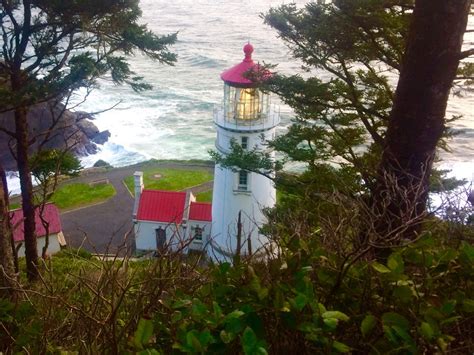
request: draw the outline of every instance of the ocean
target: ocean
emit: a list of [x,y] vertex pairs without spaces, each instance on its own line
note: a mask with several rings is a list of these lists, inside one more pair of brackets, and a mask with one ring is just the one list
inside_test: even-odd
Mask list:
[[[102,111],[120,102],[117,108],[96,115],[95,124],[102,130],[110,130],[111,137],[98,154],[82,158],[83,166],[90,166],[100,158],[115,166],[124,166],[152,158],[161,159],[209,159],[208,151],[214,148],[215,130],[213,124],[213,107],[220,104],[223,97],[223,84],[219,77],[222,71],[240,62],[243,58],[242,46],[250,40],[255,49],[253,56],[254,60],[278,65],[276,70],[287,74],[301,72],[300,63],[293,58],[274,30],[264,24],[260,14],[268,11],[270,7],[281,5],[284,1],[268,0],[142,0],[143,20],[155,33],[162,34],[178,32],[178,43],[171,48],[179,57],[175,66],[166,66],[138,55],[131,59],[132,69],[154,87],[151,91],[136,93],[128,87],[115,85],[106,79],[100,81],[99,86],[78,109],[90,112]],[[457,177],[474,180],[474,96],[464,92],[463,97],[452,97],[449,104],[448,115],[464,115],[454,124],[455,138],[450,142],[451,152],[441,154],[443,167],[450,168]],[[279,104],[282,120],[278,133],[282,133],[289,124],[293,114],[290,108],[282,104],[274,96],[273,103]],[[328,75],[322,71],[314,73],[324,78]],[[295,0],[295,4],[302,5],[308,1]]]

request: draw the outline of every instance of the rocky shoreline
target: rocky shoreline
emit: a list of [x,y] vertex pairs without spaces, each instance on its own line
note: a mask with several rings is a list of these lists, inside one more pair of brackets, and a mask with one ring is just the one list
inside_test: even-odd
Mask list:
[[[28,114],[28,120],[31,144],[30,149],[32,154],[41,147],[44,149],[65,149],[69,150],[74,154],[79,157],[96,154],[98,150],[98,145],[104,144],[110,138],[110,133],[108,130],[100,131],[93,122],[94,118],[91,114],[81,111],[70,111],[66,109],[63,104],[58,104],[53,107],[48,103],[43,103],[32,107]],[[16,166],[16,162],[13,155],[15,142],[10,136],[3,132],[0,132],[0,160],[5,170],[17,170]],[[0,115],[0,127],[10,131],[14,131],[14,120],[12,111]]]

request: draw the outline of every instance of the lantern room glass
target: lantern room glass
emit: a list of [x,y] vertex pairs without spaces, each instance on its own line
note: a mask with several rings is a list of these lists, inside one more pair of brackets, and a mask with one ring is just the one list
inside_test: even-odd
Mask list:
[[248,121],[263,118],[267,114],[269,102],[268,96],[256,88],[239,88],[226,85],[224,87],[224,103],[226,118],[229,120],[235,120]]

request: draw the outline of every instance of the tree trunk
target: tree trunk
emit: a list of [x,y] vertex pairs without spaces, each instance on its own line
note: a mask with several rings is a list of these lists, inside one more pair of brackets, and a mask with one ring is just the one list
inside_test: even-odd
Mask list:
[[37,266],[38,264],[38,259],[37,242],[35,232],[35,210],[33,198],[33,189],[28,158],[28,149],[29,145],[27,115],[27,109],[22,107],[15,110],[15,122],[17,146],[17,162],[20,181],[22,201],[22,207],[24,218],[24,233],[25,251],[27,271],[27,276],[30,281],[36,280],[38,274]]
[[[5,205],[6,210],[8,211],[10,210],[9,201],[9,194],[6,176],[6,172],[0,162],[0,177],[2,184],[0,191],[0,195],[3,191],[3,197]],[[14,239],[12,227],[10,221],[8,225],[9,230],[10,242],[12,253],[15,273],[18,273],[19,271],[18,255],[15,244]]]
[[376,191],[374,195],[374,210],[376,217],[375,230],[379,236],[388,242],[396,244],[400,239],[413,238],[420,230],[420,225],[426,210],[426,205],[429,189],[429,179],[437,145],[445,129],[445,113],[450,90],[458,68],[463,37],[472,0],[416,0],[414,12],[393,107],[387,129],[385,147],[380,164]]
[[0,275],[0,296],[11,296],[15,293],[13,287],[16,280],[16,275],[14,265],[13,251],[11,242],[12,238],[12,232],[9,218],[8,205],[8,194],[4,191],[8,191],[6,187],[6,180],[5,173],[2,167],[0,165],[0,268],[1,266]]

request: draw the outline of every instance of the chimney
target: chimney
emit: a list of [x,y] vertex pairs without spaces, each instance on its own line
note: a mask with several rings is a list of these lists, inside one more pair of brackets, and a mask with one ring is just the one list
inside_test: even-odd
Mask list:
[[143,180],[143,172],[139,171],[138,171],[134,173],[134,188],[135,198],[133,212],[133,219],[136,220],[137,215],[138,211],[139,203],[141,195],[142,192],[144,187]]
[[196,202],[196,199],[191,190],[187,189],[189,190],[186,190],[186,197],[183,216],[183,221],[187,222],[188,218],[189,220],[190,206],[191,202]]

